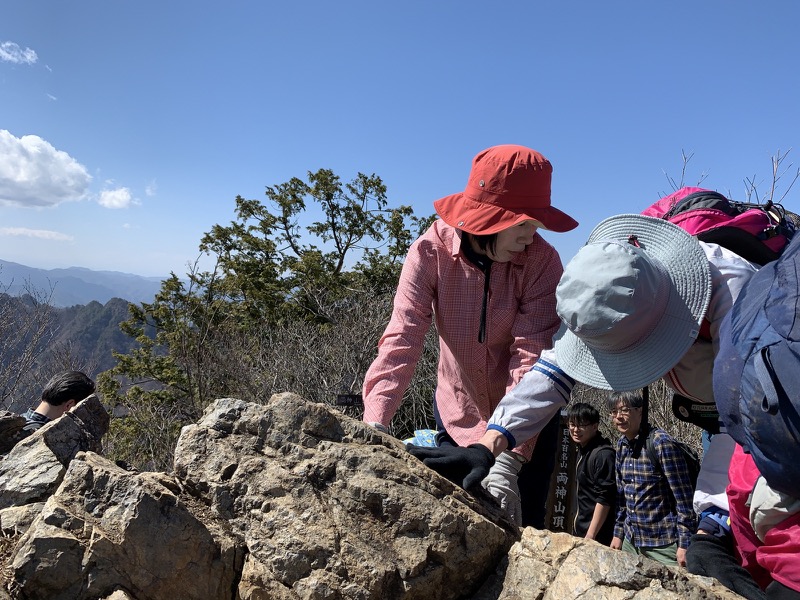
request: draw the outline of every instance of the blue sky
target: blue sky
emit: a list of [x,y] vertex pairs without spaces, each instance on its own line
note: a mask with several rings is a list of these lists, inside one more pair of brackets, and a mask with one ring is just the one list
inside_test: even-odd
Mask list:
[[[154,276],[181,273],[198,257],[199,238],[214,225],[232,221],[235,195],[265,200],[264,189],[321,168],[331,168],[345,181],[361,172],[379,175],[387,185],[390,204],[411,204],[419,215],[431,214],[434,199],[463,189],[473,155],[494,144],[515,143],[538,149],[554,163],[553,201],[582,224],[573,233],[546,235],[567,262],[600,219],[620,212],[638,212],[671,188],[665,174],[680,179],[683,153],[691,154],[684,179],[743,198],[746,177],[768,187],[772,156],[790,151],[783,165],[799,164],[798,79],[800,4],[794,0],[719,0],[542,2],[533,0],[492,3],[463,0],[394,2],[133,0],[5,0],[0,21],[0,258],[40,268],[76,266]],[[788,209],[800,212],[800,183],[783,200]]]

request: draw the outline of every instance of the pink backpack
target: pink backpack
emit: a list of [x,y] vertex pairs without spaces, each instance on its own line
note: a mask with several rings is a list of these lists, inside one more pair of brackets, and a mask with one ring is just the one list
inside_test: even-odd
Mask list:
[[796,225],[800,224],[800,218],[784,209],[782,205],[770,203],[760,204],[731,201],[718,192],[696,187],[684,187],[658,201],[643,211],[643,215],[663,218],[679,226],[702,241],[718,244],[759,265],[763,265],[778,258],[794,234]]
[[[784,209],[782,205],[769,202],[764,205],[731,201],[718,192],[696,187],[684,187],[658,201],[643,211],[643,215],[666,219],[705,242],[715,243],[732,251],[749,261],[761,266],[776,260],[782,254],[800,223],[800,217]],[[714,405],[709,405],[675,393],[672,400],[673,413],[680,420],[693,423],[712,433],[719,432],[719,415]],[[700,339],[711,341],[710,323],[704,319],[700,331]]]

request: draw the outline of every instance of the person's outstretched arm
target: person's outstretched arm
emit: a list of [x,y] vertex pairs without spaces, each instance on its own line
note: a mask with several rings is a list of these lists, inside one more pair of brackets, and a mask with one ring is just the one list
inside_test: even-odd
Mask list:
[[421,237],[411,247],[404,263],[395,296],[393,310],[390,320],[378,344],[378,353],[365,375],[363,387],[364,414],[362,420],[387,433],[391,420],[401,404],[423,350],[425,337],[432,323],[433,299],[437,283],[436,261],[431,243]]
[[423,448],[409,445],[409,451],[422,460],[425,464],[466,489],[485,478],[494,463],[494,459],[507,449],[512,448],[538,434],[552,418],[568,401],[574,381],[556,365],[554,353],[548,349],[520,382],[501,401],[489,422],[487,430],[478,442],[465,448],[453,447]]
[[575,381],[559,367],[553,349],[542,351],[540,358],[524,376],[521,381],[506,394],[497,407],[489,421],[487,431],[480,442],[495,453],[502,444],[496,437],[496,431],[506,438],[506,447],[500,447],[499,452],[509,447],[514,447],[537,435],[561,408],[567,404]]

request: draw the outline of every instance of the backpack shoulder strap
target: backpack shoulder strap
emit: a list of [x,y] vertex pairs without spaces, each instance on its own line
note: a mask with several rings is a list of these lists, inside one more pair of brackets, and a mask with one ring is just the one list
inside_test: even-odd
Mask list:
[[602,444],[593,448],[590,453],[588,458],[592,460],[599,457],[603,451],[611,452],[612,456],[616,454],[616,449],[609,444]]
[[652,426],[647,433],[644,443],[644,447],[651,462],[659,473],[664,476],[663,468],[655,450],[652,438],[652,433],[656,430]]

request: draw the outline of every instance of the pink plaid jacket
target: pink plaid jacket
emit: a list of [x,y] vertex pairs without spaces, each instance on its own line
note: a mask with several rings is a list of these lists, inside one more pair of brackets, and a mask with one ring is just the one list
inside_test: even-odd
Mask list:
[[[552,346],[552,337],[560,324],[555,309],[555,289],[563,270],[560,258],[555,249],[537,234],[532,244],[507,263],[494,263],[491,268],[485,342],[478,343],[485,275],[460,254],[461,238],[457,230],[438,220],[411,247],[405,260],[395,298],[391,319],[379,343],[377,357],[365,375],[363,393],[365,409],[364,420],[388,425],[400,405],[422,351],[425,336],[432,322],[436,324],[440,347],[436,399],[441,418],[449,434],[461,446],[477,442],[486,430],[487,422],[502,397],[533,366],[542,350]],[[535,439],[516,450],[529,459]]]

